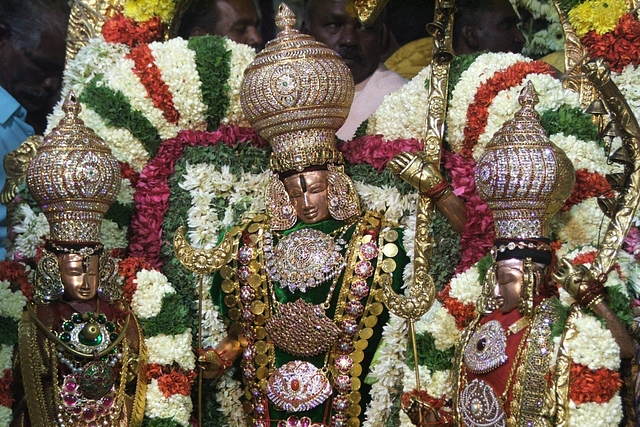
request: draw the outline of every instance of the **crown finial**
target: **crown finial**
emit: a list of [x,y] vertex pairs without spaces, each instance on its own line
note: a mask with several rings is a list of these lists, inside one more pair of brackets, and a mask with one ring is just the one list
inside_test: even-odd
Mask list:
[[279,7],[278,12],[275,19],[275,22],[278,28],[285,32],[290,32],[294,27],[296,23],[296,16],[291,10],[285,3],[281,3]]

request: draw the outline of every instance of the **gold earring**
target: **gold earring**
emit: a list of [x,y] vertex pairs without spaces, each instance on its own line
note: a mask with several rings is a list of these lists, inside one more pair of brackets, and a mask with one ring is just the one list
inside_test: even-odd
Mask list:
[[287,193],[283,182],[278,177],[275,173],[270,176],[267,192],[266,212],[270,219],[270,227],[274,230],[286,230],[292,227],[297,221],[297,217],[295,209]]
[[39,304],[46,304],[54,300],[61,298],[64,293],[64,286],[60,274],[60,270],[57,255],[44,249],[42,257],[38,263],[35,277],[34,288],[34,301]]
[[526,258],[523,263],[524,267],[523,282],[521,294],[518,304],[518,308],[521,314],[526,317],[529,317],[533,315],[533,300],[535,293],[535,280],[531,258]]
[[328,165],[328,209],[331,217],[337,220],[345,220],[359,214],[360,210],[359,198],[352,180],[344,172],[342,166]]
[[494,289],[497,283],[497,266],[494,262],[487,272],[482,287],[482,292],[479,298],[476,306],[477,310],[480,315],[487,315],[499,308],[497,302],[493,295]]

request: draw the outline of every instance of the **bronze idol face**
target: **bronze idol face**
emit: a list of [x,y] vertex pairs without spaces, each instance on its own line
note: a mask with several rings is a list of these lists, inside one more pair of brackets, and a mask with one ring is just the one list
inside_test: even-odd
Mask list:
[[523,287],[524,272],[523,261],[519,259],[509,259],[496,262],[497,266],[497,282],[494,289],[493,295],[497,303],[499,311],[506,313],[511,311],[518,306],[519,299],[521,295]]
[[94,255],[90,256],[88,265],[84,265],[82,256],[75,254],[60,254],[58,258],[61,279],[64,286],[64,298],[70,300],[78,300],[87,301],[96,298],[99,281],[99,255]]
[[286,190],[295,209],[298,217],[303,222],[309,224],[317,223],[329,218],[328,203],[328,171],[323,170],[302,172],[288,177],[283,180]]

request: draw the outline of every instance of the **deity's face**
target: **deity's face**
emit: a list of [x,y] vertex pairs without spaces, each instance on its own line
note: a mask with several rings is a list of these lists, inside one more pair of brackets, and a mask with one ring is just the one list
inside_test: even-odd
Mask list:
[[58,259],[61,279],[64,286],[64,298],[68,300],[81,300],[85,301],[90,300],[96,297],[99,281],[99,255],[93,255],[89,257],[89,261],[86,266],[83,262],[83,256],[75,254],[59,254]]
[[313,171],[305,171],[288,177],[283,180],[285,188],[296,211],[298,218],[303,222],[309,224],[317,223],[329,218],[328,203],[328,171],[324,170],[317,170]]
[[497,282],[494,288],[493,294],[498,306],[498,310],[504,313],[509,312],[517,307],[523,289],[524,267],[523,261],[518,259],[509,259],[496,262],[497,266]]

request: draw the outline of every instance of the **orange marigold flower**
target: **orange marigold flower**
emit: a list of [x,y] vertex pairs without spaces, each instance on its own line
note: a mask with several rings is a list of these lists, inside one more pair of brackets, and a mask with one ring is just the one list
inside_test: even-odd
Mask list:
[[168,398],[173,395],[179,394],[187,396],[191,393],[191,387],[196,376],[195,372],[184,373],[177,370],[173,370],[168,374],[163,375],[158,378],[158,387],[165,397]]
[[438,298],[445,308],[455,319],[456,327],[460,330],[465,328],[475,316],[475,307],[471,304],[465,304],[450,296],[450,284],[447,284],[445,288],[436,296]]

